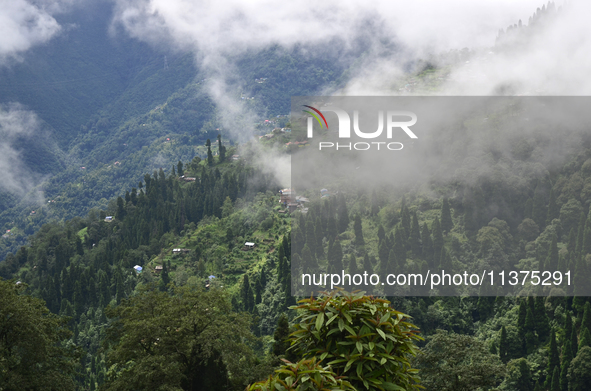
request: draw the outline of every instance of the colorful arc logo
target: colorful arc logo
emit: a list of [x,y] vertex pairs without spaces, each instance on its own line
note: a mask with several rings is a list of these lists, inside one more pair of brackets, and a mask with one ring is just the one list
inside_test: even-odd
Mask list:
[[327,129],[328,129],[328,125],[326,120],[323,114],[317,109],[311,106],[305,105],[302,106],[309,108],[315,112],[306,110],[302,110],[305,112],[311,115],[317,120],[321,127],[322,129],[323,125],[319,118],[314,112],[321,116],[322,118]]

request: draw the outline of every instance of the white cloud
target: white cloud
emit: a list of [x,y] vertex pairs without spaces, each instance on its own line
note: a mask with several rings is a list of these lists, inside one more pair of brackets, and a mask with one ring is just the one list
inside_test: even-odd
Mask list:
[[[29,139],[36,135],[40,135],[41,130],[39,121],[35,113],[26,109],[20,104],[12,103],[12,104],[0,106],[0,192],[7,192],[21,197],[27,195],[33,188],[36,184],[40,183],[41,176],[27,168],[26,164],[22,160],[18,148],[23,146],[16,146],[18,139]],[[35,202],[42,202],[42,196],[39,194],[33,196]]]
[[52,15],[44,8],[25,0],[0,0],[0,62],[4,62],[9,58],[15,58],[21,53],[35,45],[43,43],[49,40],[59,32],[61,27]]

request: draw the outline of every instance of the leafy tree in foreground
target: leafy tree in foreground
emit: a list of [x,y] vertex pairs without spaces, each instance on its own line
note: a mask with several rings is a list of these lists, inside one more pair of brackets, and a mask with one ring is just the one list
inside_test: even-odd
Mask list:
[[299,305],[290,308],[300,310],[296,319],[295,330],[291,335],[292,350],[305,359],[316,357],[330,365],[337,376],[342,376],[358,390],[411,390],[419,388],[418,371],[412,368],[409,359],[416,355],[417,348],[414,342],[423,339],[417,335],[416,327],[407,321],[408,316],[391,308],[389,301],[363,295],[359,292],[349,293],[339,290],[328,293],[322,293],[320,297],[301,300]]
[[357,391],[348,382],[339,377],[331,370],[330,366],[323,367],[315,357],[308,360],[302,360],[295,364],[285,360],[285,364],[278,369],[275,374],[271,376],[265,381],[259,382],[252,385],[248,388],[248,391],[303,391],[307,390],[322,391]]
[[481,388],[486,389],[495,385],[501,380],[505,372],[505,368],[498,356],[494,355],[489,352],[485,343],[471,336],[451,333],[439,329],[436,334],[430,337],[429,341],[416,360],[419,365],[422,384],[429,390],[448,391],[464,391],[477,390]]
[[67,328],[67,319],[51,314],[42,300],[20,293],[25,287],[12,281],[0,280],[0,390],[4,391],[31,390],[75,390],[73,379],[75,352],[62,347],[61,343],[70,337],[71,333]]
[[251,352],[242,340],[252,338],[248,318],[231,311],[231,305],[223,291],[215,289],[208,292],[187,286],[174,288],[174,295],[156,289],[152,286],[141,286],[138,295],[124,301],[117,307],[107,309],[107,315],[113,319],[107,333],[107,342],[111,348],[108,352],[108,362],[109,370],[106,390],[192,390],[240,389],[252,377]]

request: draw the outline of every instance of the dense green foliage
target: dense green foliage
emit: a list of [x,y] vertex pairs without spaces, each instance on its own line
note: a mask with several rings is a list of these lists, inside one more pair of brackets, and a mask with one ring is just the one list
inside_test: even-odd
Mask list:
[[249,319],[231,311],[231,303],[221,289],[213,289],[206,293],[201,287],[188,286],[175,288],[170,292],[162,292],[154,286],[146,285],[139,290],[137,295],[125,300],[118,306],[107,310],[107,316],[115,319],[108,329],[107,341],[113,345],[107,356],[109,369],[107,390],[135,390],[139,389],[162,390],[210,390],[230,388],[230,382],[242,387],[257,375],[252,370],[254,357],[244,340],[252,337],[249,328]]
[[423,338],[418,337],[416,327],[407,321],[407,316],[391,308],[387,300],[365,296],[360,293],[348,293],[338,291],[317,297],[301,300],[299,305],[292,308],[300,311],[295,321],[295,330],[291,335],[291,348],[299,356],[306,358],[316,357],[327,362],[338,376],[343,376],[357,389],[377,390],[418,389],[419,382],[416,369],[412,369],[409,360],[417,353],[415,343]]
[[67,326],[67,319],[51,313],[44,305],[43,301],[26,294],[26,286],[20,282],[0,280],[0,390],[6,391],[29,390],[75,390],[75,384],[73,378],[76,353],[73,346],[66,346],[65,342],[72,335]]
[[248,391],[304,391],[311,390],[316,391],[357,390],[346,381],[340,378],[331,370],[330,366],[323,367],[314,356],[313,358],[300,361],[296,363],[291,363],[287,361],[283,366],[276,370],[274,375],[270,376],[266,381],[255,383],[248,388]]
[[497,354],[488,353],[486,344],[469,335],[460,335],[440,330],[429,338],[427,344],[416,360],[420,371],[423,386],[428,390],[455,391],[464,391],[486,389],[496,385],[501,380],[504,373],[504,368]]
[[[287,311],[297,300],[291,296],[292,239],[294,258],[310,270],[384,271],[467,270],[573,270],[579,287],[591,277],[591,138],[585,134],[563,160],[548,164],[543,157],[547,140],[542,136],[526,138],[511,134],[503,151],[491,146],[464,160],[450,180],[439,179],[409,187],[383,188],[367,193],[337,183],[327,200],[312,194],[308,212],[284,213],[273,177],[250,166],[253,152],[233,146],[221,114],[208,91],[208,80],[192,59],[127,41],[111,42],[102,27],[108,9],[99,1],[88,8],[97,15],[79,24],[85,33],[78,43],[61,38],[26,54],[33,60],[0,71],[9,84],[0,85],[4,102],[19,101],[38,113],[40,133],[15,141],[28,170],[48,176],[34,183],[46,198],[42,207],[27,197],[0,195],[0,227],[10,231],[0,242],[0,275],[11,282],[0,281],[0,389],[80,389],[242,390],[249,383],[269,377],[250,389],[348,389],[348,382],[358,389],[414,389],[420,382],[429,389],[582,390],[590,389],[591,301],[577,290],[523,286],[514,295],[468,288],[441,289],[428,297],[412,297],[412,291],[388,299],[334,294],[304,301],[297,311]],[[274,47],[237,57],[236,97],[262,117],[287,114],[290,94],[311,94],[330,83],[338,84],[346,69],[334,60],[339,53]],[[487,117],[491,140],[514,113],[509,112]],[[443,69],[426,68],[415,77],[432,87]],[[286,125],[289,119],[281,116],[270,125],[255,124],[261,135]],[[408,313],[427,340],[421,343],[402,314]],[[290,135],[277,133],[259,145],[284,144]],[[449,131],[468,137],[473,129],[469,121]],[[428,156],[442,146],[417,147],[416,152]],[[237,118],[233,134],[240,133],[246,119]],[[410,356],[421,350],[415,362],[419,373],[410,368]],[[255,249],[242,247],[246,241],[255,243]],[[240,161],[227,160],[240,153]]]

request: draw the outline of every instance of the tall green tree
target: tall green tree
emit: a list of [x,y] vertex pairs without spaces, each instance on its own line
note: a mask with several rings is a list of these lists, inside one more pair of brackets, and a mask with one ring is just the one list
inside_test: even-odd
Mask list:
[[436,265],[440,262],[440,258],[441,250],[444,244],[444,240],[439,220],[436,216],[432,226],[433,234],[433,245],[434,253],[433,251],[434,256],[433,260]]
[[571,346],[570,341],[566,338],[562,351],[562,357],[560,377],[560,387],[561,391],[568,391],[568,379],[567,377],[568,373],[568,369],[573,358],[573,355]]
[[206,143],[207,149],[207,158],[208,166],[213,166],[214,162],[213,153],[212,155],[211,147],[211,143],[210,139],[207,139]]
[[524,330],[525,332],[525,349],[527,354],[531,354],[536,348],[538,344],[538,340],[537,336],[535,332],[535,327],[534,316],[530,308],[527,308],[525,324]]
[[543,296],[536,296],[534,300],[535,300],[535,323],[536,331],[541,342],[545,342],[548,337],[550,332],[550,327],[549,320],[546,314],[545,303]]
[[411,252],[416,258],[420,258],[422,255],[422,248],[419,223],[416,212],[412,213],[412,219],[410,235],[409,239],[410,241]]
[[431,238],[431,233],[426,222],[424,221],[421,234],[422,244],[423,244],[422,251],[424,259],[428,263],[430,267],[435,267],[433,261],[433,257],[434,251],[433,242]]
[[550,391],[560,391],[560,375],[559,368],[560,367],[556,366],[553,371],[551,384]]
[[17,284],[14,280],[8,281],[0,279],[0,389],[8,391],[27,390],[75,390],[74,375],[76,352],[71,348],[66,348],[63,343],[69,339],[71,334],[67,327],[67,319],[58,316],[49,312],[42,300],[24,293],[26,287],[22,284]]
[[245,311],[249,311],[249,312],[253,310],[255,301],[252,288],[249,279],[248,274],[244,274],[244,276],[240,294],[242,302],[242,305]]
[[578,351],[580,352],[582,348],[591,346],[591,334],[588,328],[584,327],[581,330],[579,340]]
[[359,274],[359,269],[358,267],[356,258],[354,254],[351,254],[349,257],[348,273],[352,276],[355,274]]
[[217,137],[218,143],[219,157],[219,161],[220,163],[225,161],[226,157],[226,148],[222,143],[221,136],[219,133]]
[[289,347],[289,341],[287,340],[289,336],[289,326],[288,319],[286,314],[281,314],[278,320],[277,326],[274,333],[273,337],[274,341],[273,346],[273,354],[277,356],[282,356],[286,354],[286,351]]
[[[406,234],[410,233],[411,229],[411,222],[410,213],[408,209],[404,204],[401,209],[401,225],[404,229]],[[403,238],[406,242],[407,237]]]
[[452,333],[438,329],[436,334],[430,337],[426,346],[422,350],[422,354],[418,356],[417,361],[420,371],[423,386],[430,390],[449,391],[463,391],[487,389],[497,384],[502,378],[505,372],[505,368],[499,357],[488,352],[485,343],[471,336]]
[[454,226],[451,214],[449,203],[447,198],[443,198],[441,210],[441,228],[443,232],[450,232],[453,227]]
[[337,223],[338,233],[344,233],[347,229],[349,224],[349,220],[348,211],[344,195],[340,195],[337,197],[338,209],[338,219]]
[[230,302],[225,292],[214,288],[207,292],[189,287],[175,287],[172,295],[145,285],[139,289],[138,294],[116,306],[107,309],[107,314],[112,320],[107,331],[107,365],[111,368],[104,390],[176,390],[199,391],[243,387],[250,382],[254,359],[252,352],[243,341],[253,338],[250,329],[249,318],[232,312]]
[[[548,359],[547,374],[554,374],[555,369],[559,371],[560,364],[560,360],[556,340],[556,336],[554,330],[552,330],[550,341],[550,346]],[[551,377],[551,378],[553,382],[553,377]],[[550,384],[550,382],[547,383]]]
[[363,246],[365,243],[363,236],[361,218],[358,214],[355,216],[354,223],[355,244],[355,245],[359,246]]
[[499,346],[499,354],[500,358],[503,363],[507,363],[509,360],[509,343],[505,326],[502,326],[501,331]]

